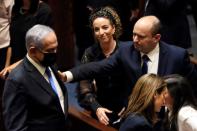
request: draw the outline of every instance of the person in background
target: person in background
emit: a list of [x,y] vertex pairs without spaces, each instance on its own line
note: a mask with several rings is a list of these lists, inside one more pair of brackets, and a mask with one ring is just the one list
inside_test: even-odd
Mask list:
[[163,106],[165,101],[164,96],[165,93],[167,88],[166,89],[166,84],[163,79],[154,74],[146,74],[142,76],[141,76],[134,87],[132,92],[129,98],[128,106],[126,110],[122,115],[122,122],[119,131],[160,131],[160,124],[158,124],[160,120],[157,115],[159,115],[156,113],[160,112],[161,107]]
[[131,35],[134,24],[136,21],[133,16],[133,11],[137,10],[138,2],[137,0],[126,0],[122,1],[118,0],[86,0],[87,2],[87,7],[89,10],[90,11],[94,11],[96,9],[107,6],[113,7],[115,11],[116,11],[120,18],[122,25],[122,29],[123,27],[122,33],[119,38],[120,40],[124,41],[128,41],[132,39]]
[[28,29],[35,25],[36,24],[41,24],[46,25],[51,27],[53,25],[52,18],[51,10],[49,6],[45,3],[43,1],[35,0],[25,0],[16,0],[14,6],[13,6],[11,22],[10,29],[10,36],[11,38],[9,50],[10,50],[9,55],[10,56],[8,60],[11,65],[10,65],[2,70],[1,70],[0,74],[1,78],[5,79],[6,74],[9,72],[20,63],[22,59],[25,55],[26,54],[25,43],[25,35]]
[[24,57],[26,53],[25,42],[25,35],[28,29],[29,29],[35,25],[37,24],[41,24],[49,26],[53,25],[52,24],[51,10],[47,4],[41,1],[37,0],[15,0],[15,3],[13,7],[12,14],[11,22],[10,27],[10,33],[11,39],[10,43],[11,53],[11,58],[10,63],[12,64],[20,60]]
[[[1,70],[8,67],[10,63],[9,62],[11,56],[10,55],[10,49],[8,48],[10,44],[10,35],[9,31],[11,15],[11,10],[14,3],[14,0],[0,0],[0,70]],[[3,131],[4,131],[3,121],[2,116],[2,95],[4,83],[4,80],[0,79],[0,130]]]
[[9,63],[6,58],[7,58],[8,47],[10,43],[10,35],[9,31],[11,15],[11,10],[14,3],[14,0],[0,0],[0,70],[1,70],[9,65]]
[[169,75],[164,77],[167,84],[167,92],[165,96],[166,100],[166,106],[167,106],[169,111],[168,118],[168,128],[166,128],[170,131],[197,131],[197,100],[194,96],[194,91],[193,91],[191,86],[187,79],[179,75],[175,74],[171,75]]
[[26,53],[25,44],[25,35],[28,29],[35,25],[36,24],[41,24],[46,25],[51,27],[53,23],[52,20],[52,16],[50,7],[44,2],[43,1],[35,0],[16,0],[14,6],[13,6],[11,23],[10,28],[10,34],[11,38],[10,47],[9,47],[11,59],[8,60],[11,65],[10,65],[2,70],[1,69],[0,76],[3,80],[4,79],[10,71],[20,63],[22,58],[24,57]]
[[[115,75],[110,75],[104,76],[102,77],[98,76],[91,80],[85,80],[81,81],[79,87],[78,98],[80,105],[88,109],[93,111],[93,117],[96,113],[96,116],[101,123],[107,125],[113,121],[112,114],[118,116],[118,115],[124,107],[127,99],[127,87],[125,84],[125,79],[121,79],[121,74]],[[86,49],[81,60],[83,64],[95,61],[99,61],[105,59],[106,59],[116,52],[125,42],[118,41],[118,39],[121,34],[121,25],[120,20],[118,15],[114,9],[110,7],[103,7],[93,12],[90,17],[90,25],[92,28],[96,41],[94,45]]]
[[197,1],[195,0],[188,0],[188,3],[191,8],[191,13],[193,16],[196,27],[197,30]]
[[155,15],[161,22],[163,27],[161,31],[161,35],[162,35],[161,39],[169,44],[175,45],[183,48],[188,49],[192,47],[190,30],[189,27],[189,22],[188,22],[186,9],[188,4],[188,0],[169,0],[171,1],[165,0],[146,0],[144,6],[144,15]]
[[[80,58],[79,60],[80,60],[85,50],[87,48],[90,46],[92,46],[93,42],[94,42],[93,33],[89,25],[88,19],[91,13],[92,12],[97,9],[100,8],[107,6],[114,7],[112,8],[116,11],[120,18],[122,25],[122,29],[123,27],[122,33],[119,38],[122,41],[128,41],[132,39],[131,35],[132,33],[133,26],[136,21],[136,20],[133,19],[133,17],[131,18],[132,11],[135,10],[135,6],[137,9],[137,5],[138,1],[128,0],[120,1],[122,0],[85,0],[81,1],[77,0],[74,0],[74,27],[76,35],[76,44],[78,48],[78,58]],[[81,12],[83,12],[83,17],[81,17]]]
[[68,110],[68,104],[67,91],[63,82],[59,78],[55,69],[53,65],[56,60],[56,56],[57,48],[58,44],[55,32],[51,28],[47,26],[41,25],[36,25],[29,29],[26,35],[26,41],[27,55],[19,65],[11,72],[6,80],[4,88],[3,97],[3,114],[5,126],[7,131],[25,131],[23,130],[32,131],[65,131],[67,130],[66,126]]

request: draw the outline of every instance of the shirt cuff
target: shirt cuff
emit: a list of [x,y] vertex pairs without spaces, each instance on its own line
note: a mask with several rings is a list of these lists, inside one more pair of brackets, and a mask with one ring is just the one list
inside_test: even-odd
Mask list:
[[64,72],[62,73],[67,77],[67,81],[65,82],[69,82],[73,80],[73,74],[69,71]]
[[90,106],[93,111],[93,112],[97,113],[96,112],[99,107],[102,107],[99,103],[95,101],[96,102],[91,103],[91,105]]

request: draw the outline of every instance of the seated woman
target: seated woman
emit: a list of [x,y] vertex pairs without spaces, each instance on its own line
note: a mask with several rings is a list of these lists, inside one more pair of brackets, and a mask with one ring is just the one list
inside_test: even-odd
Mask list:
[[163,106],[165,101],[164,96],[164,95],[166,91],[166,84],[163,79],[154,74],[146,74],[141,77],[140,77],[135,86],[129,98],[128,106],[125,112],[123,113],[122,118],[122,122],[120,127],[120,131],[160,131],[160,127],[159,123],[160,119],[158,117],[158,111],[159,113],[162,106]]
[[168,90],[165,96],[166,100],[166,106],[168,107],[169,111],[169,120],[168,118],[169,124],[169,130],[172,131],[197,131],[197,100],[194,96],[191,86],[186,79],[179,75],[177,75],[173,74],[175,75],[170,75],[165,77],[165,81],[167,84],[167,88]]
[[[92,80],[85,80],[80,82],[79,91],[79,101],[80,105],[92,111],[94,117],[98,118],[99,121],[104,124],[107,125],[118,119],[118,115],[125,106],[126,105],[129,93],[127,86],[126,81],[122,76],[122,71],[116,71],[121,73],[117,74],[108,75],[100,77],[100,75]],[[82,58],[82,63],[87,63],[95,61],[99,61],[105,59],[106,59],[116,52],[120,48],[124,45],[123,42],[117,40],[121,33],[121,25],[119,17],[115,10],[109,7],[104,7],[97,10],[91,14],[90,19],[90,25],[92,28],[96,41],[94,45],[85,50],[84,54]],[[96,84],[92,84],[94,80]]]

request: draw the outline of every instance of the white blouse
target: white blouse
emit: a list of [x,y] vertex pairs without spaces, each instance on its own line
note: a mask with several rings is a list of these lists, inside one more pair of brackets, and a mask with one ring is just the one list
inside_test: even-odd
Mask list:
[[179,131],[197,131],[197,110],[192,107],[188,105],[189,106],[186,106],[182,107],[178,113],[178,127]]
[[[9,26],[9,20],[8,18],[4,18],[0,17],[0,49],[8,46],[10,42]],[[14,3],[14,0],[4,0],[4,3],[6,8],[8,12],[8,15],[10,18],[11,14],[11,10]]]

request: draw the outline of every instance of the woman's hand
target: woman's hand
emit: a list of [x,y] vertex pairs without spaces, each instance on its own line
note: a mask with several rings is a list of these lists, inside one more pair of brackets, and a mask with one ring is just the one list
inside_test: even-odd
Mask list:
[[2,79],[6,79],[8,75],[11,71],[13,68],[10,66],[6,67],[0,72],[0,78]]
[[11,65],[4,68],[0,73],[0,78],[5,79],[6,79],[6,78],[11,71],[18,65],[20,64],[22,60],[20,60]]

